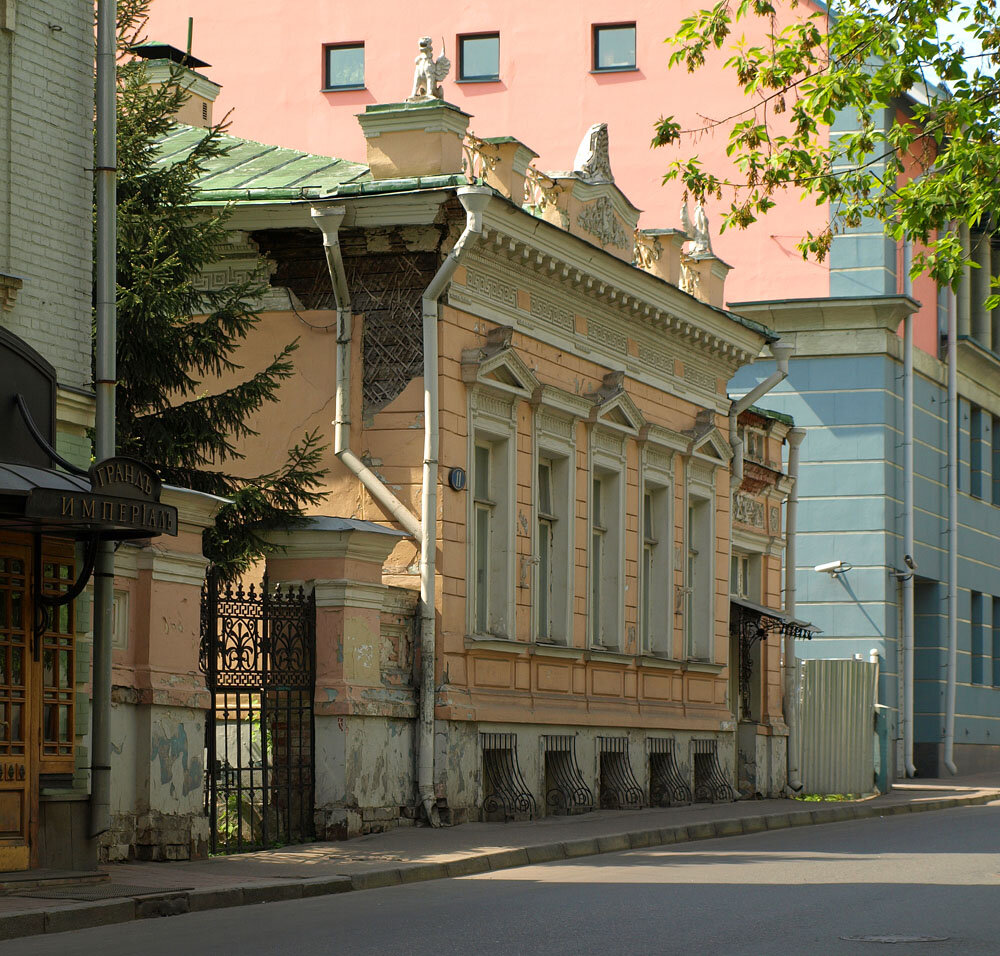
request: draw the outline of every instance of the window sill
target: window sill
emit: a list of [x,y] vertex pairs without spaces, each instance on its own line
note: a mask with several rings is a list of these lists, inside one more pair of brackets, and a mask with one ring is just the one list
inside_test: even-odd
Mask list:
[[614,73],[640,72],[637,66],[633,66],[629,67],[621,67],[597,69],[592,69],[589,71],[591,75],[600,75]]
[[500,83],[500,75],[494,75],[496,76],[469,78],[459,78],[454,81],[458,84],[472,84],[495,83]]
[[635,659],[634,655],[626,654],[620,651],[592,647],[585,652],[584,659],[600,662],[625,664],[634,663]]
[[473,648],[517,655],[529,651],[530,645],[524,642],[520,642],[507,639],[473,635],[465,635],[465,648]]
[[544,657],[583,659],[585,653],[582,648],[568,646],[559,644],[541,643],[536,642],[529,645],[529,653],[535,656]]
[[331,93],[357,91],[367,89],[366,85],[362,84],[360,85],[329,87],[325,87],[321,88],[320,92],[325,93]]
[[703,673],[719,674],[725,669],[726,665],[710,662],[689,660],[684,662],[682,666],[684,670]]
[[684,667],[684,662],[673,658],[663,657],[653,654],[643,654],[637,659],[640,666],[674,670],[682,670]]

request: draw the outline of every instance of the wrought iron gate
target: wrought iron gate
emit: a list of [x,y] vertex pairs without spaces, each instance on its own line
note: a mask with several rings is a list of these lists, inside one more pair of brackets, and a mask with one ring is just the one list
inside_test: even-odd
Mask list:
[[270,586],[265,575],[261,587],[223,584],[210,572],[203,588],[201,612],[201,666],[214,704],[206,718],[206,812],[210,820],[212,852],[233,853],[313,839],[314,769],[315,604],[313,595],[295,587]]

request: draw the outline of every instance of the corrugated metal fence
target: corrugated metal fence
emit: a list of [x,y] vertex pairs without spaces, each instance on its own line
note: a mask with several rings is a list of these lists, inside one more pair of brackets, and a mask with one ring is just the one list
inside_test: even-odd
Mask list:
[[874,790],[874,720],[878,664],[863,660],[845,659],[841,660],[808,660],[802,662],[800,720],[802,750],[799,764],[805,793],[825,794],[867,794]]

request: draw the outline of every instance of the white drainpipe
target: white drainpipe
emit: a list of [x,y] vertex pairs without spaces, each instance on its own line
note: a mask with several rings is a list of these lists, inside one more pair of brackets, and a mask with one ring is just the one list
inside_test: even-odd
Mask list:
[[440,825],[434,795],[434,748],[436,677],[435,671],[436,619],[436,550],[439,429],[438,342],[439,300],[450,282],[465,252],[474,245],[482,231],[482,215],[493,191],[486,187],[463,187],[456,190],[467,216],[465,229],[425,290],[422,299],[424,370],[424,454],[422,482],[420,553],[421,633],[421,677],[418,746],[418,797],[432,826]]
[[779,341],[774,341],[770,347],[776,362],[776,369],[771,375],[746,394],[732,403],[729,414],[729,440],[733,449],[732,472],[732,485],[737,488],[743,477],[743,443],[738,434],[738,416],[788,376],[788,360],[793,350],[792,346],[783,344]]
[[[904,459],[904,491],[903,500],[904,534],[904,554],[914,556],[914,505],[913,398],[913,317],[911,313],[904,320],[904,429],[903,439]],[[916,773],[913,756],[914,748],[914,587],[913,572],[908,572],[902,578],[903,618],[903,685],[902,728],[905,771],[907,776],[914,777]]]
[[955,294],[952,290],[949,294],[948,327],[948,486],[949,508],[948,531],[948,652],[944,747],[944,764],[951,774],[957,774],[957,768],[954,762],[954,732],[956,701],[958,563],[958,412],[957,377],[957,303]]
[[[791,483],[786,510],[785,538],[785,613],[790,620],[796,618],[796,540],[800,446],[806,435],[805,429],[793,428],[788,432],[789,452],[787,475]],[[784,675],[785,719],[789,731],[788,742],[788,787],[796,793],[803,788],[799,766],[799,755],[798,696],[799,692],[798,665],[794,644],[795,638],[790,634],[785,636]]]
[[331,278],[337,310],[336,377],[334,435],[334,453],[357,478],[380,506],[414,538],[420,538],[420,523],[412,513],[361,460],[350,448],[350,386],[352,319],[350,296],[339,243],[339,230],[346,211],[344,206],[313,207],[312,215],[316,224],[323,232],[324,249]]
[[337,305],[337,371],[334,452],[376,500],[420,544],[421,662],[417,771],[418,797],[432,826],[440,826],[434,795],[434,752],[436,588],[436,526],[439,429],[438,396],[438,303],[466,251],[474,244],[482,230],[482,214],[493,192],[485,187],[466,187],[456,190],[467,214],[466,227],[422,295],[424,366],[424,452],[420,521],[348,447],[350,427],[350,372],[352,327],[350,297],[339,244],[339,229],[345,213],[345,206],[313,208],[312,214],[324,237],[324,245]]

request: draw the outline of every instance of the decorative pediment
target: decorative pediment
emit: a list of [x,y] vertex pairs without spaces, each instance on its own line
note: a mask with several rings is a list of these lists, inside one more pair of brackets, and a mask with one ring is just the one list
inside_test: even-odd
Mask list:
[[511,345],[512,331],[511,327],[498,327],[489,332],[485,346],[462,350],[462,379],[468,385],[477,385],[525,398],[530,399],[540,386],[538,379]]
[[691,439],[688,454],[710,462],[715,465],[725,465],[731,460],[733,453],[732,448],[720,429],[713,425],[704,425],[695,429]]
[[590,421],[636,436],[646,423],[643,415],[624,389],[624,372],[610,372],[604,378],[604,385],[595,393],[588,396],[594,403],[590,416]]

